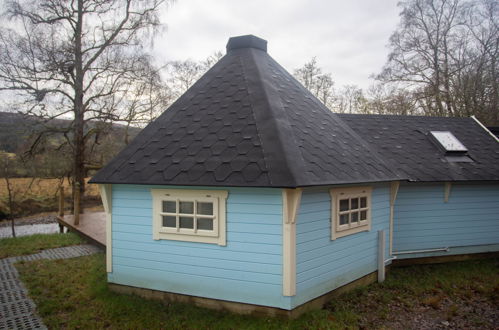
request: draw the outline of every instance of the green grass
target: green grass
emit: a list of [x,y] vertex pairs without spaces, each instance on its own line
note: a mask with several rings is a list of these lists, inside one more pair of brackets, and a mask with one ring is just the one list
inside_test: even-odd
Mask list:
[[[53,328],[172,329],[294,329],[396,328],[404,325],[391,323],[402,317],[409,317],[423,311],[428,314],[434,310],[438,317],[444,315],[446,319],[465,322],[464,327],[494,327],[475,312],[468,315],[461,305],[472,304],[477,299],[487,306],[499,306],[499,259],[478,260],[440,265],[416,266],[393,269],[383,284],[375,284],[340,295],[321,310],[310,312],[295,320],[289,320],[267,317],[242,316],[229,313],[212,311],[185,304],[173,304],[165,305],[158,302],[112,292],[107,289],[104,254],[71,259],[51,261],[47,260],[18,263],[17,267],[32,297],[38,305],[38,311],[47,326]],[[447,301],[464,302],[460,305],[445,305]]]
[[65,234],[40,234],[11,238],[0,239],[0,258],[32,254],[41,251],[39,250],[80,244],[84,242],[78,235],[71,233],[67,233]]

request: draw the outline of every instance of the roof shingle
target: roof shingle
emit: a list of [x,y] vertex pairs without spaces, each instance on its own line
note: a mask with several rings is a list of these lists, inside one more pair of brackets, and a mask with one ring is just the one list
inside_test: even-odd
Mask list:
[[[499,180],[499,143],[474,120],[470,118],[428,117],[416,116],[378,115],[339,114],[338,116],[344,121],[387,160],[398,173],[400,177],[405,177],[411,181],[490,181]],[[468,150],[468,156],[474,161],[470,162],[457,162],[449,161],[442,149],[433,143],[428,135],[432,131],[450,131]]]
[[227,54],[217,63],[155,121],[149,125],[116,157],[92,178],[92,183],[119,183],[165,185],[233,186],[291,187],[364,182],[387,181],[399,178],[379,155],[354,131],[328,109],[266,53],[266,41],[252,36],[230,38]]

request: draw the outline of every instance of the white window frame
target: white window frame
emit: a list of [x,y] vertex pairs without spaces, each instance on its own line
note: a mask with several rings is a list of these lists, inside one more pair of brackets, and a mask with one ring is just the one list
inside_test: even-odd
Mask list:
[[[171,240],[206,243],[217,244],[222,246],[226,246],[226,200],[228,195],[228,191],[210,190],[195,190],[173,189],[151,189],[153,201],[153,240]],[[209,216],[203,215],[202,218],[213,218],[213,230],[201,230],[196,228],[197,224],[196,217],[196,202],[209,202],[213,203],[213,216]],[[194,213],[193,217],[194,221],[193,229],[183,228],[179,228],[179,216],[183,216],[178,207],[180,201],[194,202]],[[177,224],[176,228],[163,226],[162,215],[169,215],[176,216],[177,220]],[[162,201],[175,201],[177,205],[175,213],[169,213],[163,212]]]
[[[331,201],[331,239],[334,240],[338,238],[365,231],[371,231],[371,208],[372,187],[364,186],[362,187],[347,187],[330,189]],[[361,211],[367,211],[367,215],[365,220],[360,220],[360,213],[359,216],[359,221],[354,223],[350,222],[347,224],[340,225],[339,218],[340,220],[340,214],[349,214]],[[357,209],[351,209],[349,205],[349,210],[344,211],[340,211],[340,200],[347,199],[351,199],[353,198],[359,198],[359,204]],[[362,208],[360,206],[360,197],[366,197],[366,207]]]

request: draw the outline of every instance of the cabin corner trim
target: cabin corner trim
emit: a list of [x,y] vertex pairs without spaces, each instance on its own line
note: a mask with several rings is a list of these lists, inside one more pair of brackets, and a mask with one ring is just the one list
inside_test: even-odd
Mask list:
[[282,193],[283,209],[283,296],[296,296],[296,221],[301,200],[302,190],[303,189],[297,188],[295,189],[283,189]]

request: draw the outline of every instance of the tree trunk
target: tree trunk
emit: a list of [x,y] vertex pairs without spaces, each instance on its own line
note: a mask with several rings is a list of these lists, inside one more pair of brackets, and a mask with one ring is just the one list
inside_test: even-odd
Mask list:
[[446,116],[454,116],[455,114],[455,110],[452,104],[451,93],[450,80],[449,65],[449,51],[447,45],[447,38],[445,37],[443,38],[444,50],[444,63],[443,76],[445,93],[445,97],[446,111],[447,111]]
[[444,114],[441,95],[440,90],[441,79],[440,76],[440,71],[438,54],[438,50],[435,46],[435,48],[433,51],[433,58],[434,64],[433,62],[434,75],[433,90],[435,102],[436,107],[438,116],[444,116]]
[[8,195],[8,199],[9,213],[8,217],[10,218],[11,222],[11,226],[12,236],[16,238],[14,222],[13,209],[13,195],[12,188],[10,184],[10,181],[8,177],[4,177],[6,184]]
[[[84,75],[82,59],[82,36],[83,14],[83,0],[78,0],[78,13],[75,32],[75,47],[74,51],[75,59],[75,87],[74,110],[74,125],[73,150],[74,154],[73,171],[73,191],[80,189],[80,196],[83,195],[85,188],[84,174],[85,152],[84,127],[84,116],[83,91],[83,85]],[[79,208],[81,211],[81,198]],[[73,199],[75,194],[73,193]]]

